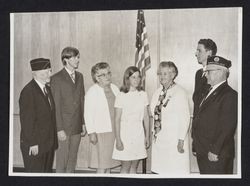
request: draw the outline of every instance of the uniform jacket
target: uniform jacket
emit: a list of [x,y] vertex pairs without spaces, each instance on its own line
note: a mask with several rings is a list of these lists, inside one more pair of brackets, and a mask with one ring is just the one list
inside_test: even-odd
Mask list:
[[199,108],[196,116],[193,121],[192,131],[193,133],[193,146],[197,154],[206,155],[209,151],[222,157],[234,157],[235,152],[234,145],[234,136],[237,125],[237,92],[234,90],[225,82],[215,89],[206,99]]
[[84,97],[85,93],[84,88],[83,75],[79,72],[75,71],[75,84],[72,80],[65,68],[60,71],[51,77],[51,88],[55,103],[56,111],[56,119],[57,131],[64,130],[69,137],[69,135],[80,134],[82,131],[82,126],[84,123]]
[[20,137],[21,147],[29,148],[31,146],[38,145],[38,150],[40,154],[47,152],[52,149],[56,149],[58,146],[55,117],[55,107],[53,97],[52,98],[50,87],[46,86],[50,100],[50,103],[39,86],[33,78],[23,89],[21,92],[19,100],[20,111],[21,133]]

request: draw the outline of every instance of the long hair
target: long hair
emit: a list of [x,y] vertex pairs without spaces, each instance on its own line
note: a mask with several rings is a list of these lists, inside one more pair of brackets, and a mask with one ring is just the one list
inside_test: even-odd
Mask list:
[[[130,79],[129,81],[130,76],[132,76],[135,72],[139,72],[140,77],[141,75],[140,71],[137,67],[133,66],[131,66],[127,68],[124,73],[123,80],[123,84],[121,88],[120,87],[120,91],[125,93],[129,92],[130,86]],[[143,88],[141,86],[141,80],[138,86],[138,87],[135,88],[139,91],[143,90]]]

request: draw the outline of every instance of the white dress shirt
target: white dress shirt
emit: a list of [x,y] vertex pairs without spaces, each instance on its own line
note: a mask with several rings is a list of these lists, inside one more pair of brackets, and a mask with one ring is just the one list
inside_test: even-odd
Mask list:
[[44,90],[45,84],[40,83],[39,81],[34,78],[34,79],[41,89],[44,94],[45,94]]
[[[67,68],[65,67],[64,67],[66,71],[67,71],[71,78],[74,83],[75,83],[75,70],[71,71]],[[74,74],[74,79],[72,79],[72,74]]]

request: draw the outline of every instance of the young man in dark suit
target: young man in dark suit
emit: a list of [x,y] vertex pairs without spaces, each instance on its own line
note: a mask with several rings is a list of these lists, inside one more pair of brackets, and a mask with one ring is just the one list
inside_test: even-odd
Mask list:
[[25,86],[21,92],[19,100],[21,126],[20,145],[24,163],[25,172],[52,172],[52,169],[54,157],[54,153],[58,146],[56,129],[55,116],[55,110],[54,101],[51,92],[50,87],[46,84],[50,82],[51,68],[49,59],[38,58],[30,61],[33,77],[33,79]]
[[195,85],[194,89],[193,98],[194,106],[193,117],[195,117],[196,112],[199,107],[202,97],[206,94],[210,86],[210,85],[207,84],[207,80],[205,76],[204,75],[204,69],[207,63],[207,59],[209,56],[213,56],[216,55],[217,51],[217,47],[215,42],[213,40],[209,39],[200,39],[198,43],[197,49],[195,55],[197,59],[198,63],[202,65],[202,68],[197,71],[195,75]]
[[[205,76],[204,70],[206,66],[207,62],[207,58],[210,56],[212,56],[216,55],[217,51],[217,47],[215,42],[213,40],[209,39],[199,39],[197,49],[195,55],[197,59],[198,63],[202,65],[202,68],[196,71],[195,78],[195,84],[194,88],[193,97],[192,95],[194,105],[193,106],[193,115],[192,119],[196,117],[196,114],[203,97],[206,95],[208,90],[209,90],[210,86],[211,85],[207,84],[207,80]],[[193,144],[192,146],[192,151],[194,156],[196,156],[196,154]],[[193,135],[193,132],[191,132],[191,135]]]
[[230,87],[227,82],[227,79],[229,75],[229,69],[231,66],[231,61],[230,61],[218,56],[213,56],[208,58],[205,73],[208,82],[211,86],[210,90],[207,95],[204,96],[200,104],[193,122],[192,130],[193,132],[193,144],[196,151],[198,165],[201,174],[233,174],[233,161],[235,153],[234,138],[235,132],[237,125],[237,92]]
[[52,76],[51,83],[52,93],[55,101],[56,109],[56,117],[57,131],[59,143],[59,147],[56,153],[56,172],[64,173],[65,172],[69,173],[73,173],[75,170],[77,159],[78,148],[80,143],[81,135],[85,135],[86,131],[84,123],[84,97],[85,93],[84,88],[83,75],[75,69],[78,69],[80,55],[78,49],[71,47],[67,47],[63,49],[61,54],[61,58],[64,68],[56,74]]

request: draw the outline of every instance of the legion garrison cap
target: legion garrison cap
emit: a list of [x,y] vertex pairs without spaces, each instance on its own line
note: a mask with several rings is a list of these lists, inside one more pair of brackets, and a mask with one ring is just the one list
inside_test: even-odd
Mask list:
[[222,69],[220,68],[224,69],[227,69],[231,67],[231,61],[228,60],[222,57],[218,56],[210,56],[212,57],[208,57],[207,62],[206,70],[207,70]]
[[51,68],[50,60],[49,59],[41,58],[38,58],[31,60],[30,63],[32,71],[44,70],[45,69]]

